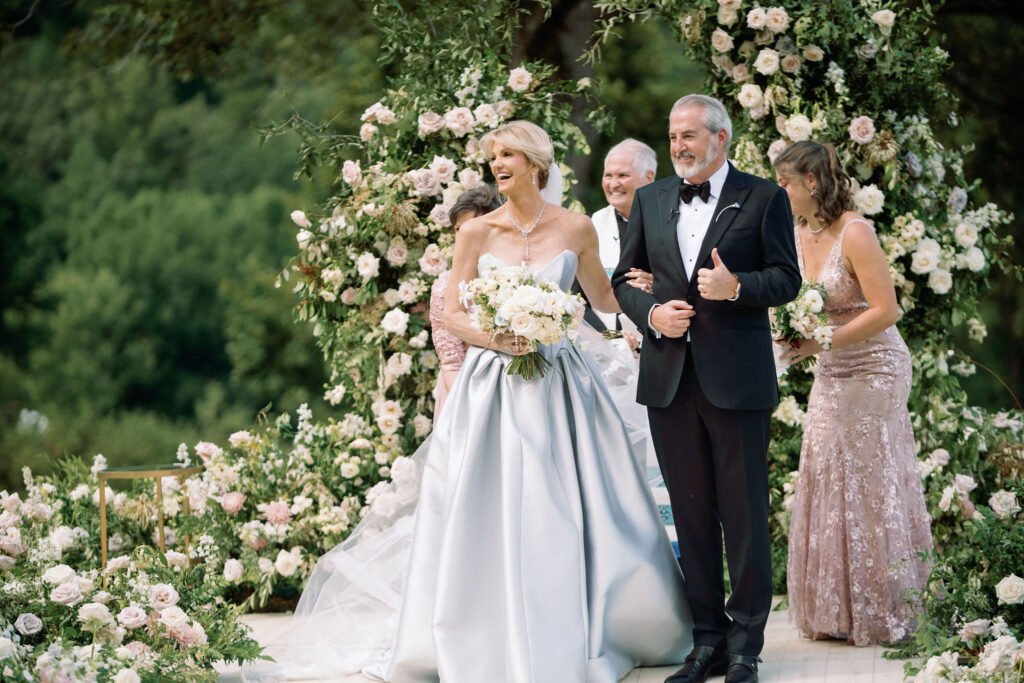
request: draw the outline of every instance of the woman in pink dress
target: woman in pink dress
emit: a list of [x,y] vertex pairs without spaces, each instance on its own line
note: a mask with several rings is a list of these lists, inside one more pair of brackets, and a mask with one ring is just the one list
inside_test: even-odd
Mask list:
[[834,335],[827,351],[816,341],[804,340],[787,354],[793,363],[817,355],[817,372],[808,403],[789,539],[788,584],[790,617],[805,636],[818,639],[839,638],[861,645],[903,641],[915,633],[918,605],[913,595],[924,587],[929,568],[917,555],[932,548],[929,518],[924,501],[907,404],[912,378],[911,356],[895,324],[901,315],[886,258],[871,224],[852,210],[851,183],[832,147],[807,140],[788,147],[773,162],[780,185],[786,189],[798,222],[794,231],[802,277],[826,287],[825,306]]
[[[434,424],[464,359],[468,344],[447,331],[444,324],[445,310],[445,292],[448,286],[451,270],[446,270],[437,277],[431,290],[429,318],[431,325],[433,343],[439,358],[440,367],[435,394]],[[448,213],[456,232],[469,219],[489,213],[500,206],[497,194],[487,184],[462,192]]]

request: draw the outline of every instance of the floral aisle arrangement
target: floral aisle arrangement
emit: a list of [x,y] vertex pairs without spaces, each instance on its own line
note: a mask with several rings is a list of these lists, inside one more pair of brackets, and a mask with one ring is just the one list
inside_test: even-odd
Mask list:
[[[969,406],[957,378],[976,371],[964,351],[952,347],[951,332],[959,329],[979,343],[987,333],[978,313],[978,296],[995,272],[1021,278],[1021,269],[1008,262],[1001,228],[1013,218],[993,204],[975,205],[970,197],[979,184],[964,177],[964,149],[946,149],[935,138],[934,125],[957,125],[956,100],[940,82],[949,60],[931,28],[936,2],[908,3],[874,0],[845,3],[822,3],[809,0],[605,0],[597,4],[603,12],[602,35],[610,35],[617,22],[652,16],[678,25],[683,46],[695,60],[708,66],[707,90],[731,107],[735,132],[730,156],[741,169],[772,178],[772,161],[784,147],[807,138],[833,144],[854,180],[854,208],[872,221],[889,262],[903,316],[898,326],[914,356],[915,383],[910,401],[936,543],[943,553],[954,553],[966,543],[963,526],[976,505],[1009,486],[1008,468],[1021,467],[1020,413],[989,413]],[[786,534],[783,493],[798,463],[802,405],[812,377],[796,369],[783,378],[784,399],[774,420],[771,476],[777,513],[773,531],[777,589],[784,589]],[[971,493],[948,494],[959,476],[969,478],[977,486]],[[993,610],[1004,609],[1008,625],[1018,631],[1024,627],[1019,611],[992,605]],[[937,451],[946,454],[940,468],[931,457]],[[928,652],[934,644],[926,639],[917,646]],[[949,622],[943,626],[952,633],[960,627]]]
[[[251,661],[261,658],[262,648],[248,636],[248,629],[237,620],[241,609],[222,598],[226,583],[213,565],[202,563],[192,566],[188,555],[171,548],[164,554],[153,548],[155,509],[153,492],[109,493],[110,506],[123,509],[110,547],[117,550],[103,571],[99,566],[98,493],[95,477],[78,459],[65,459],[53,478],[37,479],[25,470],[26,495],[0,492],[0,679],[7,681],[114,681],[118,683],[170,680],[215,681],[214,661]],[[102,456],[98,456],[94,471],[105,467]]]
[[525,340],[526,354],[512,358],[506,372],[530,380],[543,377],[550,364],[536,349],[537,344],[552,344],[569,337],[571,331],[576,330],[582,320],[584,305],[581,295],[564,292],[552,283],[537,279],[532,269],[525,265],[489,269],[482,276],[459,284],[460,299],[470,312],[471,323],[475,329],[490,333],[492,338],[507,332]]

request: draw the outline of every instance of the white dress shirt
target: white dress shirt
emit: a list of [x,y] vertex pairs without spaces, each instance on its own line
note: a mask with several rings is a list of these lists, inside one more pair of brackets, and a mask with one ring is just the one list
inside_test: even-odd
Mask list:
[[[708,201],[704,201],[698,196],[693,197],[688,205],[679,199],[679,215],[676,228],[677,238],[683,265],[688,280],[692,278],[698,255],[711,222],[729,170],[729,164],[726,162],[709,177],[710,189]],[[655,304],[648,313],[648,327],[658,339],[662,334],[650,325],[651,315],[659,304]],[[688,331],[685,339],[689,341]]]

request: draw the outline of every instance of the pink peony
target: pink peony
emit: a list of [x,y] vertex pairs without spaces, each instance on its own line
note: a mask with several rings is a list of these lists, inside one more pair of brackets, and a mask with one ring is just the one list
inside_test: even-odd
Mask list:
[[267,520],[272,523],[278,525],[287,524],[291,519],[291,512],[287,503],[280,501],[273,501],[267,505],[264,514]]
[[225,512],[229,514],[235,514],[240,511],[246,500],[246,495],[240,492],[234,491],[225,494],[221,502],[221,505]]

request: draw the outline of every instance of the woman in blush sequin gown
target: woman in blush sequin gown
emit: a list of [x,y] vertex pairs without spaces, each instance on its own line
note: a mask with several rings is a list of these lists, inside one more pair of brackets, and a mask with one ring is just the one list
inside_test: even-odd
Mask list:
[[[436,423],[445,400],[465,357],[469,345],[449,332],[444,325],[445,307],[445,293],[449,283],[451,271],[446,270],[436,278],[431,290],[429,318],[431,325],[432,340],[440,362],[440,367],[435,394],[434,423]],[[448,212],[456,233],[466,220],[492,212],[501,205],[496,193],[487,184],[465,191],[460,195]]]
[[779,183],[787,190],[795,216],[801,217],[794,230],[803,278],[826,286],[825,306],[833,333],[830,351],[807,339],[787,353],[794,363],[817,354],[818,366],[807,409],[789,540],[788,579],[790,617],[805,637],[846,639],[858,645],[903,641],[915,633],[918,605],[913,595],[923,588],[929,569],[917,554],[933,548],[928,517],[917,467],[916,449],[907,406],[912,377],[911,355],[895,325],[900,314],[886,259],[871,224],[851,210],[850,182],[832,147],[807,140],[788,147],[774,162]]

